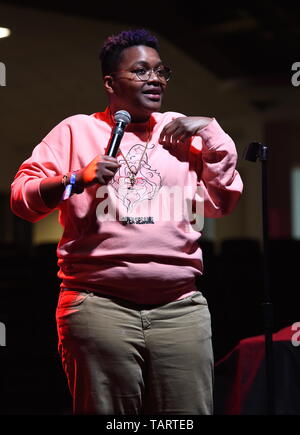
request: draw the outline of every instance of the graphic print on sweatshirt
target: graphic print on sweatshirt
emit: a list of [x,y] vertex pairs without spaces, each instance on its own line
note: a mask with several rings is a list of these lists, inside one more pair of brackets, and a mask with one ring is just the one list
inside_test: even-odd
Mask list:
[[[157,170],[152,168],[148,161],[147,151],[154,148],[154,144],[148,144],[147,150],[145,151],[146,145],[140,144],[135,144],[125,155],[126,161],[121,153],[118,159],[121,166],[110,183],[114,190],[117,197],[122,203],[129,214],[133,213],[135,207],[144,201],[151,200],[155,197],[161,187],[162,183],[161,175]],[[133,173],[129,170],[128,165],[135,172],[138,168],[138,170],[135,176],[135,182],[132,186],[130,179]]]

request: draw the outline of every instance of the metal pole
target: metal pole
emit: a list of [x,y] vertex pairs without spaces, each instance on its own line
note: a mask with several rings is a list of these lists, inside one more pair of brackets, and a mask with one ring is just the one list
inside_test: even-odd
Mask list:
[[267,415],[274,415],[275,411],[274,377],[274,366],[273,343],[273,307],[271,299],[271,293],[269,269],[269,227],[268,204],[268,173],[267,169],[268,153],[268,147],[265,145],[258,142],[252,142],[249,145],[245,153],[245,159],[254,162],[258,159],[261,161],[262,167],[261,175],[262,197],[262,214],[263,236],[263,284],[264,290],[263,311],[265,343],[266,381]]

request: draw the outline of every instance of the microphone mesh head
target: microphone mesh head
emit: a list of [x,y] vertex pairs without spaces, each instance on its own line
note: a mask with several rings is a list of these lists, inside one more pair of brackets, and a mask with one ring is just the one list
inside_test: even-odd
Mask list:
[[131,118],[130,114],[127,111],[123,110],[119,110],[121,111],[117,111],[114,115],[114,118],[115,122],[121,122],[121,121],[125,123],[126,125],[130,123],[131,122]]

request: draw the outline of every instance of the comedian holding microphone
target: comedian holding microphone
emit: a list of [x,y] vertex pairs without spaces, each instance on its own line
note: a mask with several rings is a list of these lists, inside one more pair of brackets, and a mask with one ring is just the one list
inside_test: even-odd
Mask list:
[[[173,195],[163,197],[172,212],[168,219],[158,213],[151,215],[151,204],[159,199],[161,192],[174,188],[183,195],[183,200],[203,205],[205,217],[218,217],[231,212],[239,200],[242,190],[242,182],[236,169],[237,155],[234,143],[214,118],[199,116],[188,117],[176,112],[159,113],[171,72],[161,59],[157,38],[146,30],[137,29],[110,36],[104,43],[100,55],[104,86],[109,102],[104,111],[92,114],[71,116],[59,123],[34,149],[31,156],[20,167],[12,184],[11,205],[13,213],[34,223],[57,208],[64,231],[57,250],[61,286],[56,313],[59,350],[73,400],[73,413],[78,414],[212,414],[213,368],[210,315],[206,300],[196,285],[196,278],[203,273],[202,253],[198,243],[201,228],[196,228],[184,212],[178,213]],[[117,205],[115,220],[99,213],[99,203],[108,200]],[[43,300],[43,283],[37,283]],[[99,195],[99,189],[106,189],[107,195]]]

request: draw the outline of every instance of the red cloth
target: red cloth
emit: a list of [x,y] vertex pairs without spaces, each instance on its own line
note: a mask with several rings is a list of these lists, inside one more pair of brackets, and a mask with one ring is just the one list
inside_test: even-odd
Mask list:
[[[265,337],[261,335],[241,340],[236,347],[215,365],[216,382],[215,386],[216,408],[216,413],[233,415],[246,414],[264,414],[266,403],[265,338]],[[299,413],[295,403],[299,403],[300,391],[300,379],[299,375],[300,359],[300,347],[295,345],[297,329],[300,329],[300,323],[285,328],[273,334],[274,368],[274,379],[277,402],[277,414],[290,414]],[[292,400],[288,399],[298,394],[298,399]]]

